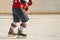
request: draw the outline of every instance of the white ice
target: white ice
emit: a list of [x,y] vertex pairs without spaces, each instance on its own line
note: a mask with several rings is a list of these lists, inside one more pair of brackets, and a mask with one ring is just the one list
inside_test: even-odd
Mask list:
[[30,20],[28,21],[30,21],[27,28],[25,29],[25,33],[27,33],[28,37],[25,39],[14,39],[10,38],[12,39],[8,38],[4,38],[7,37],[8,32],[10,27],[10,23],[12,22],[12,15],[5,15],[7,16],[3,15],[5,16],[1,15],[0,16],[0,40],[60,40],[60,14],[44,14],[46,15],[40,14],[42,15],[29,15]]

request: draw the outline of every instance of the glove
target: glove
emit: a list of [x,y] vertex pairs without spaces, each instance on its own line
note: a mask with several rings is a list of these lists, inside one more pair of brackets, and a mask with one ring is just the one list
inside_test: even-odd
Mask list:
[[27,3],[23,3],[22,5],[21,3],[21,8],[22,8],[26,11],[28,11],[28,4]]
[[28,5],[29,6],[33,5],[32,4],[32,0],[29,0]]

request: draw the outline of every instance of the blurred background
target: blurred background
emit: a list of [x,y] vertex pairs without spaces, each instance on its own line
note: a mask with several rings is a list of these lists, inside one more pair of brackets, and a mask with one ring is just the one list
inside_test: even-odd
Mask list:
[[[40,14],[41,13],[43,14],[46,13],[44,14],[49,13],[47,14],[53,13],[51,14],[55,13],[53,14],[58,13],[56,14],[60,13],[60,0],[31,0],[33,1],[33,5],[29,7],[29,11],[27,12],[31,13],[36,14],[34,13]],[[12,13],[12,12],[11,9],[12,11],[12,6],[13,0],[0,0],[1,1],[0,4],[0,13]]]
[[[28,38],[26,39],[22,39],[25,40],[60,40],[60,0],[31,0],[33,1],[33,5],[29,7],[29,11],[26,13],[33,14],[43,14],[41,15],[28,15],[30,19],[29,22],[28,27],[25,29],[28,29],[24,31],[28,34]],[[7,40],[16,40],[14,39],[19,40],[21,39],[18,39],[14,38],[16,39],[8,38],[7,39],[7,34],[11,25],[10,25],[13,21],[13,17],[14,16],[10,15],[12,12],[12,6],[13,0],[0,0],[0,39]],[[9,14],[9,15],[5,15],[5,14]],[[2,14],[4,15],[1,15]],[[46,14],[46,15],[45,16],[45,14]],[[48,14],[48,15],[47,16],[47,14]],[[4,29],[4,30],[3,31],[3,29]],[[36,34],[37,34],[37,35],[36,36]]]

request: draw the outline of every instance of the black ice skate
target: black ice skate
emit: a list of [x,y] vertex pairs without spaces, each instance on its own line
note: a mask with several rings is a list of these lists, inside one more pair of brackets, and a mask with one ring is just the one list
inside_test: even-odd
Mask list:
[[27,34],[24,34],[23,31],[19,30],[18,31],[18,36],[25,36],[26,38]]
[[13,32],[15,31],[13,30],[11,30],[11,27],[8,33],[9,36],[16,36],[18,34]]

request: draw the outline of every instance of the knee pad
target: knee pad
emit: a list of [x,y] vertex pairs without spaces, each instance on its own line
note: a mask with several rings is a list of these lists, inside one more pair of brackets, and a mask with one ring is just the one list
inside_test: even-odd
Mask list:
[[16,24],[12,23],[11,22],[11,26],[16,28],[18,26]]
[[26,24],[25,23],[21,23],[21,26],[25,28],[26,28]]
[[29,22],[22,22],[21,25],[22,27],[26,28],[26,27],[28,23]]

